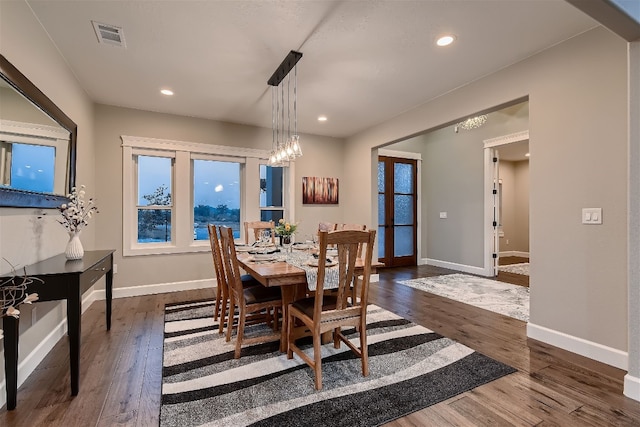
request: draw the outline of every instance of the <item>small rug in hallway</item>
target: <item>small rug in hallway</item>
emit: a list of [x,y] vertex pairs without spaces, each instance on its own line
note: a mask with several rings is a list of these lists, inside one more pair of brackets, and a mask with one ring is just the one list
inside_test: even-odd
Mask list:
[[502,265],[498,266],[498,270],[501,271],[517,274],[529,276],[529,263],[520,263],[516,264]]
[[[166,306],[160,426],[313,426],[377,426],[444,400],[514,372],[513,368],[478,353],[469,348],[371,304],[368,311],[369,377],[362,377],[361,363],[344,344],[337,350],[330,344],[323,345],[323,390],[315,391],[312,370],[296,356],[291,360],[278,351],[278,342],[244,347],[241,359],[233,359],[233,346],[217,333],[217,325],[213,322],[211,300]],[[345,330],[355,341],[358,336],[354,331]]]
[[511,317],[527,322],[529,318],[529,288],[510,284],[480,277],[463,274],[451,274],[410,280],[396,281],[398,283],[441,296]]

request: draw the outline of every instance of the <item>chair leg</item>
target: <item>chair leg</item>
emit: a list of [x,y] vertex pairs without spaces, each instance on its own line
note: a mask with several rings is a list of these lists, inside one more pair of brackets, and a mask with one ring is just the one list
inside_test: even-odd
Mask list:
[[230,342],[233,326],[233,318],[235,311],[235,303],[233,298],[232,296],[229,300],[229,310],[227,324],[226,342]]
[[[273,319],[274,323],[273,328],[276,333],[279,329],[279,306],[278,308],[277,306],[273,308],[273,314],[274,318]],[[284,323],[284,318],[283,321]]]
[[339,337],[340,331],[341,333],[341,329],[342,328],[338,327],[336,329],[335,327],[333,334],[334,344],[334,348],[339,349],[341,345],[341,341]]
[[315,375],[315,386],[316,390],[322,390],[322,376],[321,361],[322,357],[321,350],[321,335],[318,333],[314,333],[313,337],[314,353],[314,365],[313,367]]
[[360,328],[359,334],[360,332],[360,344],[361,348],[360,353],[362,361],[362,372],[365,377],[369,375],[368,360],[368,349],[367,342],[366,323],[362,317]]
[[240,358],[242,342],[244,334],[245,320],[245,312],[244,307],[240,307],[239,319],[238,323],[238,327],[234,357],[236,359]]
[[228,322],[229,324],[229,320],[227,320],[227,307],[229,303],[229,299],[227,294],[223,291],[222,296],[223,302],[221,302],[221,310],[219,324],[219,334],[223,334],[223,330],[225,322],[227,322],[227,327],[229,327]]
[[294,319],[293,315],[289,314],[288,319],[286,319],[282,320],[287,322],[287,329],[288,333],[287,340],[287,358],[292,360],[293,356],[293,351],[291,347],[291,344],[293,339],[294,331],[293,332],[294,324]]
[[220,313],[221,297],[221,290],[220,285],[216,286],[216,297],[214,309],[214,321],[219,319],[218,318]]

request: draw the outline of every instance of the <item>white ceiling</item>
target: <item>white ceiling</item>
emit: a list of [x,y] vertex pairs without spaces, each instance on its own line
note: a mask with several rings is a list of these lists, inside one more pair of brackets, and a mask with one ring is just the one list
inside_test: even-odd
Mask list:
[[[300,132],[340,137],[346,137],[389,119],[467,83],[482,77],[596,26],[596,22],[562,0],[285,1],[194,1],[26,0],[93,101],[104,104],[240,123],[271,127],[271,93],[266,82],[290,50],[298,50],[304,54],[298,65],[298,127]],[[124,30],[126,49],[98,43],[91,20],[120,27]],[[452,46],[441,49],[434,44],[436,37],[451,32],[458,38]],[[173,98],[160,95],[161,86],[175,90]],[[329,118],[327,122],[319,123],[316,118],[323,113]]]

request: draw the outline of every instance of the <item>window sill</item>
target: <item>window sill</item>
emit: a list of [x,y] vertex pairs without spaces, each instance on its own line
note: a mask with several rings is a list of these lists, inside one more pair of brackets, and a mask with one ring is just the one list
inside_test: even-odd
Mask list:
[[209,252],[211,249],[208,241],[197,241],[186,247],[178,247],[174,245],[165,245],[161,244],[151,245],[140,245],[130,248],[123,248],[123,257],[135,256],[158,255],[178,254],[185,253],[194,253]]

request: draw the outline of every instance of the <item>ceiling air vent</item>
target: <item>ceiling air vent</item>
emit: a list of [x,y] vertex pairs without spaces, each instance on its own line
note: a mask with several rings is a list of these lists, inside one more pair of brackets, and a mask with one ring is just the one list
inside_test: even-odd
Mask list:
[[122,28],[116,26],[105,24],[100,23],[92,21],[93,26],[95,30],[99,43],[109,44],[122,47],[126,47],[124,36]]

